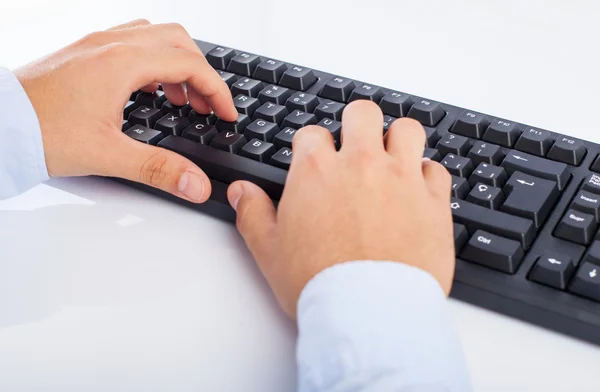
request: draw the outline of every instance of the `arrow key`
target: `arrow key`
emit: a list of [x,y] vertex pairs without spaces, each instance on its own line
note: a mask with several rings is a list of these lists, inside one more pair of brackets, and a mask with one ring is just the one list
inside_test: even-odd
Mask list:
[[584,262],[579,268],[569,287],[569,291],[587,298],[600,302],[600,267],[597,266],[590,263]]
[[570,258],[566,256],[558,254],[544,253],[544,255],[540,256],[537,260],[529,275],[530,280],[564,291],[575,270],[575,266]]

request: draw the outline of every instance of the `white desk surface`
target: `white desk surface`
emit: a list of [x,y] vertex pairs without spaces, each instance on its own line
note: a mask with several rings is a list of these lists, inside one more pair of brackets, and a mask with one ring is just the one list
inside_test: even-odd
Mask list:
[[[17,198],[0,203],[0,391],[293,391],[295,382],[295,327],[282,315],[233,226],[110,181],[95,178],[55,179]],[[179,21],[194,37],[286,60],[565,133],[600,142],[597,117],[600,61],[597,51],[599,3],[593,0],[430,1],[275,1],[80,1],[4,0],[0,6],[0,64],[13,68],[70,42],[88,32],[143,16],[155,22]],[[461,337],[476,391],[600,391],[600,348],[452,300],[455,325]]]

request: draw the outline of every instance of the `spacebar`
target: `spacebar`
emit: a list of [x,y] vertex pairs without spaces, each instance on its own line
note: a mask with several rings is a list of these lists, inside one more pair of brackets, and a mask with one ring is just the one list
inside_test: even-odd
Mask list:
[[159,141],[158,146],[175,152],[189,159],[201,168],[211,179],[229,184],[238,180],[246,180],[254,183],[263,189],[272,199],[279,200],[281,196],[287,175],[287,172],[281,169],[240,156],[204,145],[176,136],[171,135]]
[[532,221],[527,219],[490,209],[471,203],[465,201],[452,198],[451,202],[452,214],[455,222],[465,225],[471,235],[479,229],[519,241],[525,249],[529,248],[535,238],[536,232]]

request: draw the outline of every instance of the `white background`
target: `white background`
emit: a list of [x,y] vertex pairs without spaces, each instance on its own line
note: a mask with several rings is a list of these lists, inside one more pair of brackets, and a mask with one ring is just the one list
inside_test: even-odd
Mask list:
[[[292,391],[295,379],[293,354],[295,329],[280,312],[232,226],[102,179],[55,179],[21,197],[0,204],[0,391]],[[600,142],[597,92],[600,86],[598,49],[600,6],[593,0],[499,1],[322,1],[229,0],[225,1],[0,1],[0,64],[13,68],[60,47],[89,32],[140,17],[156,22],[180,21],[194,37],[251,51],[564,133]],[[450,301],[476,391],[600,391],[600,349],[469,305]]]

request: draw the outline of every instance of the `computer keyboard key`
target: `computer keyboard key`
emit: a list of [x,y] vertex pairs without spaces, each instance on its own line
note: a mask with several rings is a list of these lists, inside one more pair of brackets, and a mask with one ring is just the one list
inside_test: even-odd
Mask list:
[[477,167],[473,172],[469,179],[469,184],[473,186],[478,183],[482,183],[490,186],[497,187],[503,187],[508,177],[503,167],[492,165],[485,163],[480,163]]
[[485,163],[493,165],[499,165],[504,157],[500,147],[497,145],[485,142],[480,141],[476,141],[467,156],[475,163],[473,164]]
[[227,71],[236,74],[251,77],[258,64],[261,63],[261,59],[256,55],[251,54],[243,52],[231,58],[231,59],[227,67]]
[[503,120],[493,120],[490,124],[484,134],[482,139],[486,141],[501,145],[507,147],[513,147],[517,140],[521,134],[521,131],[516,123]]
[[408,112],[413,104],[414,102],[411,96],[400,92],[390,91],[382,97],[379,105],[384,114],[394,117],[398,118],[407,116]]
[[484,114],[468,111],[464,111],[456,121],[451,129],[451,132],[464,136],[478,139],[482,137],[490,122],[488,118]]
[[248,125],[244,131],[244,135],[247,140],[257,139],[268,142],[272,142],[276,134],[280,132],[280,129],[276,123],[268,121],[258,118]]
[[472,163],[470,159],[453,154],[447,154],[440,162],[450,173],[450,174],[461,177],[468,177],[472,173],[473,169]]
[[167,101],[167,99],[163,91],[158,90],[152,93],[142,92],[137,95],[135,102],[138,105],[142,105],[153,108],[157,109],[161,109],[162,105]]
[[384,115],[383,128],[383,133],[386,134],[392,124],[396,119],[397,118],[388,115]]
[[215,126],[200,122],[195,122],[182,131],[181,136],[186,139],[194,141],[205,145],[209,145],[213,137],[217,135],[218,132]]
[[255,79],[261,80],[268,83],[277,84],[283,74],[287,69],[287,67],[285,63],[281,61],[269,59],[258,64],[252,76]]
[[504,200],[504,196],[501,189],[496,187],[490,186],[486,184],[480,183],[476,183],[473,187],[468,196],[466,200],[473,203],[490,209],[497,210],[501,204]]
[[369,100],[374,102],[378,104],[384,95],[383,90],[379,87],[363,83],[356,87],[352,92],[348,100],[350,102],[357,100]]
[[346,78],[337,77],[333,77],[327,81],[318,95],[321,97],[332,100],[342,102],[347,102],[351,94],[355,87],[355,83],[351,80]]
[[208,62],[212,67],[217,69],[226,70],[229,63],[232,58],[236,56],[236,54],[234,50],[230,48],[226,48],[218,46],[206,53],[205,57]]
[[124,108],[123,115],[123,119],[128,119],[129,115],[132,112],[140,106],[133,101],[128,101]]
[[236,154],[240,151],[243,146],[247,143],[247,139],[241,134],[231,131],[221,131],[211,139],[210,146],[221,150]]
[[408,112],[407,116],[414,119],[418,121],[425,126],[434,127],[444,118],[446,113],[441,104],[438,102],[422,99],[417,99]]
[[208,114],[201,114],[197,112],[193,109],[188,116],[189,120],[192,122],[199,122],[210,125],[214,125],[218,119],[214,113]]
[[240,149],[239,155],[261,162],[268,162],[276,150],[274,144],[267,142],[263,140],[256,139],[252,139]]
[[283,147],[278,151],[271,156],[270,160],[270,164],[283,169],[288,170],[290,166],[292,158],[292,152],[291,148]]
[[289,111],[285,106],[276,104],[272,102],[266,102],[255,111],[253,119],[261,119],[278,124],[281,124],[285,118],[289,115]]
[[141,90],[137,90],[137,91],[132,92],[130,96],[129,101],[135,101],[135,100],[137,96],[138,95],[142,92]]
[[238,75],[236,75],[232,73],[220,70],[216,70],[219,75],[220,75],[222,80],[227,84],[229,88],[239,79]]
[[553,142],[553,137],[549,131],[542,130],[531,128],[529,128],[523,132],[519,138],[514,148],[520,151],[522,151],[543,157],[547,154]]
[[598,225],[595,220],[594,216],[586,213],[579,212],[573,209],[569,209],[565,214],[556,228],[554,232],[554,236],[560,238],[583,245],[588,245],[591,241],[596,231]]
[[596,239],[588,249],[583,259],[584,262],[593,263],[591,264],[599,265],[600,267],[600,241],[597,240]]
[[597,194],[600,194],[600,175],[592,173],[592,174],[587,175],[589,176],[584,180],[583,187],[584,190]]
[[600,302],[600,267],[589,263],[582,263],[572,280],[569,286],[569,291],[576,294],[598,302]]
[[280,105],[285,105],[288,99],[295,91],[287,88],[275,85],[270,85],[261,90],[258,96],[259,101],[264,104],[264,103],[271,102]]
[[338,144],[340,141],[342,125],[341,122],[333,120],[328,118],[323,119],[317,123],[317,125],[322,127],[330,131],[330,132],[334,138],[334,139]]
[[452,181],[451,190],[451,196],[458,199],[465,199],[470,191],[470,187],[467,180],[464,178],[452,175],[451,176]]
[[234,105],[239,113],[244,114],[251,117],[257,109],[261,106],[260,101],[256,98],[249,97],[241,94],[236,96],[233,100],[234,101]]
[[122,120],[122,132],[124,132],[132,126],[127,120]]
[[173,135],[180,136],[182,131],[189,125],[190,125],[190,121],[186,117],[182,117],[178,115],[174,114],[167,114],[156,122],[154,129],[161,131],[164,135]]
[[426,135],[426,146],[431,147],[435,147],[437,143],[441,138],[440,134],[436,128],[424,126],[424,130]]
[[469,239],[468,231],[466,230],[465,226],[460,224],[455,223],[453,224],[454,240],[455,250],[455,254],[458,255],[461,250],[466,243]]
[[423,157],[434,161],[438,161],[438,163],[441,159],[441,156],[438,150],[432,148],[426,147],[425,146]]
[[156,145],[165,136],[159,130],[151,129],[145,126],[137,124],[133,124],[129,129],[127,129],[124,133],[128,136],[140,142],[152,145]]
[[473,235],[459,255],[460,258],[469,261],[503,272],[510,274],[514,274],[518,268],[524,256],[524,251],[519,242],[514,240],[509,239],[481,230],[477,230]]
[[501,209],[502,211],[529,219],[533,221],[536,229],[540,229],[552,211],[552,209],[559,197],[560,193],[555,182],[536,177],[520,172],[514,172],[503,189],[506,199]]
[[590,168],[590,170],[595,172],[600,173],[600,154],[594,161]]
[[207,175],[211,179],[227,184],[240,180],[251,181],[264,190],[272,199],[280,199],[287,173],[285,171],[275,167],[251,160],[247,158],[201,144],[176,136],[168,136],[159,142],[158,146],[162,147],[179,154],[190,160],[200,167]]
[[296,90],[300,90],[305,91],[317,82],[317,78],[312,69],[307,68],[298,66],[292,66],[286,70],[283,74],[279,83],[282,86],[290,88]]
[[169,101],[167,101],[162,105],[161,110],[161,112],[165,114],[173,114],[182,117],[187,117],[190,113],[192,109],[189,103],[186,104],[182,106],[175,105]]
[[231,87],[231,92],[233,96],[240,95],[245,95],[251,97],[256,98],[260,92],[263,88],[263,82],[254,79],[246,78],[241,78],[236,81]]
[[536,235],[535,228],[532,221],[496,210],[492,210],[472,203],[454,198],[452,198],[450,206],[452,210],[453,217],[455,222],[465,225],[470,233],[480,229],[508,238],[513,239],[520,242],[524,249],[528,249],[532,243]]
[[312,113],[319,103],[317,96],[303,92],[296,92],[287,99],[286,106],[290,112],[294,110],[298,110]]
[[249,125],[251,121],[250,117],[244,114],[238,113],[238,120],[234,122],[228,122],[221,119],[218,119],[215,124],[216,128],[221,132],[226,131],[230,131],[242,134],[247,126]]
[[570,207],[578,211],[593,215],[597,223],[600,223],[600,196],[596,194],[582,190],[581,190],[576,194]]
[[329,118],[337,121],[341,121],[343,111],[345,107],[345,104],[338,102],[328,100],[324,100],[315,108],[314,113],[318,120],[322,120],[324,118]]
[[142,125],[147,127],[152,128],[155,124],[163,115],[159,109],[153,108],[146,106],[140,106],[129,114],[128,119],[129,123],[133,124]]
[[561,136],[556,141],[550,150],[547,157],[550,159],[569,164],[575,166],[579,166],[587,152],[582,140],[575,139]]
[[448,154],[453,154],[462,156],[466,156],[468,151],[469,151],[470,145],[469,139],[459,135],[456,135],[449,133],[444,134],[437,143],[435,148],[439,150],[441,155],[444,156]]
[[282,125],[284,127],[290,127],[295,129],[299,129],[305,126],[315,124],[318,122],[316,117],[314,114],[305,112],[299,110],[295,110],[285,118]]
[[561,290],[565,290],[575,270],[575,265],[570,258],[564,255],[548,252],[538,258],[529,275],[529,279],[535,282],[539,283]]
[[570,176],[567,165],[563,163],[555,162],[550,160],[514,150],[510,150],[503,161],[502,165],[510,176],[516,171],[520,171],[533,176],[555,181],[561,191],[565,188],[569,180]]
[[284,148],[282,147],[292,148],[292,141],[293,137],[297,131],[296,129],[289,127],[285,127],[275,136],[273,141],[277,148]]

